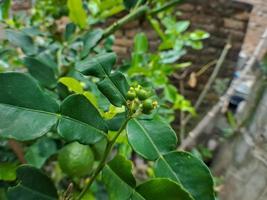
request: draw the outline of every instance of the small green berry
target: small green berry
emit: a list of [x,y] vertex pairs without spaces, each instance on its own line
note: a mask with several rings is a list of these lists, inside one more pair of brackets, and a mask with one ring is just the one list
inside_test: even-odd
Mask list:
[[147,99],[148,97],[148,92],[146,90],[142,89],[141,89],[137,91],[136,92],[138,99],[142,101]]
[[131,101],[135,99],[136,95],[137,94],[133,91],[128,91],[126,97],[127,99]]
[[150,114],[154,107],[153,102],[151,99],[147,99],[143,102],[142,107],[142,112],[145,114]]
[[142,108],[145,110],[152,110],[154,108],[153,103],[151,99],[146,99],[143,103],[143,104]]

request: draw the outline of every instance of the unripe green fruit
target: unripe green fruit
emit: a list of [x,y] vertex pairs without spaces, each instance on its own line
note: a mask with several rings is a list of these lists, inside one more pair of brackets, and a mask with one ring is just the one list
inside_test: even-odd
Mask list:
[[136,95],[137,94],[133,91],[128,91],[126,97],[127,99],[131,101],[135,99]]
[[142,101],[147,99],[148,97],[148,92],[146,90],[142,89],[138,90],[136,92],[138,99]]
[[150,114],[154,107],[153,106],[153,101],[151,99],[147,99],[143,102],[142,107],[142,113],[146,114]]
[[77,142],[72,142],[61,149],[58,156],[58,160],[60,167],[64,173],[65,173],[70,176],[75,176],[80,177],[85,175],[91,172],[93,166],[94,160],[94,155],[90,147],[86,145],[83,145]]
[[143,103],[143,109],[146,110],[152,110],[153,108],[153,101],[150,99],[146,99]]

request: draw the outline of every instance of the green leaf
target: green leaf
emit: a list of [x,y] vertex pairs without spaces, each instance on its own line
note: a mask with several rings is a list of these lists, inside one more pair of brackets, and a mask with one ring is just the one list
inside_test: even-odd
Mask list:
[[174,63],[180,59],[180,58],[186,54],[186,50],[182,49],[183,50],[174,50],[162,51],[160,54],[161,59],[161,63],[165,64],[169,64]]
[[107,125],[108,123],[109,130],[114,131],[118,131],[123,123],[126,119],[126,114],[125,112],[123,113],[119,113],[115,115],[112,119],[108,120],[107,121]]
[[189,36],[191,40],[202,40],[206,39],[210,37],[210,34],[204,31],[200,30],[195,30],[194,32],[190,33],[190,34]]
[[126,104],[126,94],[129,88],[129,86],[127,81],[125,77],[122,73],[118,71],[112,74],[111,73],[112,68],[116,61],[116,54],[112,53],[106,53],[95,56],[94,58],[89,58],[77,63],[76,65],[76,69],[83,74],[97,77],[102,79],[97,83],[98,88],[108,99],[112,104],[119,107]]
[[105,137],[105,132],[107,132],[107,127],[106,123],[101,116],[98,111],[88,99],[82,95],[76,94],[78,95],[72,95],[65,99],[61,106],[61,112],[64,117],[60,117],[58,127],[58,132],[65,140],[70,141],[76,140],[81,143],[88,144],[93,144]]
[[71,39],[76,30],[76,25],[72,23],[69,23],[68,25],[67,23],[64,34],[64,39],[68,41],[69,40]]
[[123,0],[123,1],[125,8],[129,10],[135,6],[138,1],[139,0]]
[[199,50],[203,48],[203,43],[200,41],[192,41],[191,40],[190,45],[193,49],[195,49]]
[[38,60],[46,65],[52,69],[53,69],[54,72],[57,76],[58,74],[58,65],[55,61],[53,57],[54,56],[47,52],[43,52],[37,55],[39,56],[36,56],[36,60],[37,58]]
[[72,91],[78,94],[82,94],[83,92],[83,88],[79,81],[71,77],[63,77],[61,78],[60,78],[58,82],[62,83],[63,84],[72,92]]
[[148,50],[148,40],[145,34],[143,33],[139,33],[135,36],[134,41],[134,52],[137,53],[138,53],[142,54],[147,52]]
[[58,127],[59,134],[69,141],[77,140],[81,143],[89,144],[93,144],[105,137],[106,137],[105,133],[107,125],[93,105],[89,102],[87,98],[82,95],[73,95],[68,97],[61,105],[61,113],[59,113],[59,107],[55,100],[46,94],[30,76],[20,73],[2,73],[0,76],[0,137],[13,138],[22,141],[31,140],[40,137],[49,131],[53,126],[57,125]]
[[83,38],[84,47],[81,53],[82,58],[86,57],[89,53],[92,48],[96,46],[95,45],[99,42],[102,37],[103,33],[103,30],[101,29],[96,29],[92,31],[85,34],[85,36]]
[[166,85],[165,89],[164,87],[164,92],[166,100],[168,100],[168,101],[173,103],[174,102],[175,102],[177,96],[178,90],[177,92],[177,88],[172,85]]
[[92,144],[92,149],[94,153],[94,156],[97,161],[101,160],[101,159],[103,156],[105,152],[107,145],[107,141],[108,140],[104,139],[102,140],[101,140],[93,145]]
[[15,163],[0,163],[0,180],[5,181],[12,181],[16,179],[16,172],[17,164]]
[[33,165],[34,167],[41,168],[47,159],[55,153],[56,153],[57,149],[55,141],[51,140],[53,139],[45,138],[41,138],[43,139],[38,140],[32,145],[27,149],[25,156],[27,163]]
[[140,185],[136,188],[136,191],[144,197],[144,199],[149,200],[163,200],[161,199],[168,200],[194,200],[189,193],[188,193],[179,185],[173,181],[169,179],[162,178],[160,179],[152,179]]
[[[124,200],[128,199],[137,200],[162,200],[163,196],[165,200],[193,200],[189,194],[179,185],[173,181],[169,179],[164,178],[160,178],[152,179],[136,187],[136,182],[132,174],[132,165],[130,161],[121,156],[117,156],[104,167],[102,177],[105,185],[109,194],[109,200]],[[116,186],[116,189],[113,187]]]
[[82,28],[84,28],[87,24],[87,15],[84,9],[83,8],[83,4],[82,0],[68,0],[67,4],[69,11],[69,16],[73,23],[77,24],[78,25]]
[[11,43],[16,46],[20,47],[26,55],[32,55],[37,53],[38,51],[38,50],[37,46],[35,46],[33,41],[31,37],[26,34],[22,32],[11,30],[9,29],[5,31],[5,34],[10,43]]
[[102,80],[97,83],[98,88],[108,99],[112,104],[119,107],[126,104],[127,99],[126,98],[127,91],[129,90],[129,85],[125,77],[121,72],[118,71],[108,76]]
[[178,21],[175,26],[175,28],[176,32],[181,33],[185,31],[189,28],[190,24],[190,22],[188,21]]
[[5,19],[9,17],[9,13],[11,2],[11,0],[4,0],[0,2],[0,20],[1,20]]
[[88,91],[84,91],[83,87],[79,81],[71,77],[63,77],[59,79],[59,82],[66,86],[70,92],[73,92],[77,94],[83,94],[94,106],[94,107],[98,108],[98,102],[96,97],[93,93]]
[[57,115],[52,115],[49,113],[57,113],[59,109],[58,105],[55,101],[42,91],[40,87],[36,83],[34,79],[27,75],[20,73],[2,73],[0,76],[0,133],[0,137],[13,138],[19,140],[29,140],[34,139],[43,135],[48,132],[51,128],[57,121]]
[[[136,182],[131,172],[132,170],[132,165],[131,161],[125,159],[124,157],[120,156],[116,156],[113,160],[108,163],[104,168],[102,174],[103,181],[106,186],[107,190],[109,194],[110,200],[115,200],[130,199],[131,196],[134,190]],[[114,186],[116,186],[116,189],[114,189]]]
[[8,191],[7,195],[10,200],[16,199],[25,200],[33,199],[44,200],[54,200],[58,199],[58,197],[56,189],[54,186],[53,182],[44,174],[39,170],[33,167],[25,165],[23,165],[17,169],[17,171],[18,185],[15,186],[8,189]]
[[5,188],[1,188],[0,186],[0,199],[3,200],[7,200],[6,193],[6,189]]
[[36,58],[32,57],[25,57],[24,59],[24,63],[28,69],[30,74],[39,81],[41,85],[46,87],[53,88],[56,86],[57,82],[56,76],[54,72],[54,69],[50,67],[50,66]]
[[76,65],[76,69],[83,74],[89,76],[94,76],[100,78],[104,78],[110,75],[112,68],[114,65],[116,61],[116,54],[114,53],[103,53],[86,59],[77,63]]
[[174,150],[176,146],[177,142],[177,138],[175,133],[170,126],[158,118],[153,118],[155,119],[149,120],[132,119],[128,122],[127,129],[127,133],[129,142],[135,151],[140,155],[145,158],[149,160],[155,160],[170,151]]
[[171,179],[176,182],[181,184],[195,199],[200,200],[214,200],[213,181],[212,177],[208,168],[203,162],[189,153],[183,152],[178,152],[174,151],[164,155],[157,160],[154,167],[155,169],[155,173],[156,177],[166,177]]

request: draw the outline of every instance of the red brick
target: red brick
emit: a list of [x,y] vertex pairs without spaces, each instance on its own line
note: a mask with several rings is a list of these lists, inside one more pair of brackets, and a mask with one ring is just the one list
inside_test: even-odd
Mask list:
[[123,38],[117,38],[115,41],[115,45],[125,47],[129,48],[127,47],[132,47],[133,43],[133,40],[127,39],[125,37]]
[[244,30],[245,28],[245,23],[241,21],[228,18],[225,18],[224,21],[224,25],[227,29],[228,28],[239,30]]
[[195,8],[195,6],[189,3],[187,3],[180,5],[178,8],[178,10],[185,11],[193,11]]
[[112,50],[116,52],[118,55],[122,54],[126,55],[124,54],[127,54],[127,48],[126,47],[122,47],[114,45],[112,48]]

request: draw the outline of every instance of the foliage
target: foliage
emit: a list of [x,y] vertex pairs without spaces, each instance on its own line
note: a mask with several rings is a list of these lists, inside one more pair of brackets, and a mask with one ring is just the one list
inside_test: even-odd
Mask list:
[[153,88],[155,88],[160,91],[159,94],[162,100],[160,103],[164,106],[160,112],[167,113],[168,120],[172,121],[173,112],[169,114],[164,108],[170,109],[174,111],[178,109],[195,115],[194,109],[189,101],[179,94],[175,86],[170,82],[168,77],[177,71],[185,68],[191,65],[191,62],[179,63],[176,62],[186,53],[186,47],[188,46],[197,49],[202,49],[202,44],[201,40],[206,39],[210,35],[203,31],[197,30],[193,32],[185,32],[189,26],[189,21],[184,21],[174,22],[176,21],[168,16],[162,19],[164,26],[165,24],[166,29],[163,33],[157,20],[152,18],[149,20],[161,37],[162,41],[158,48],[158,51],[153,53],[149,52],[149,41],[144,33],[140,33],[135,36],[134,45],[134,50],[132,54],[132,59],[131,64],[127,72],[130,77],[134,80],[137,80],[143,82],[149,82]]
[[[19,196],[23,199],[83,199],[87,197],[94,198],[104,185],[110,199],[161,199],[163,195],[165,199],[202,200],[214,200],[213,181],[209,170],[203,162],[189,153],[176,150],[178,140],[176,134],[166,121],[161,111],[162,100],[171,102],[174,108],[186,109],[190,112],[190,107],[169,82],[167,76],[186,64],[174,64],[179,58],[170,56],[170,51],[185,52],[184,46],[199,47],[200,40],[207,37],[204,32],[184,33],[188,27],[188,23],[175,24],[175,30],[172,30],[172,21],[168,15],[165,22],[166,29],[163,33],[164,37],[162,44],[155,54],[148,53],[148,42],[144,34],[136,35],[132,66],[125,75],[121,69],[115,66],[117,58],[115,53],[97,45],[102,41],[109,39],[106,30],[96,29],[87,30],[86,7],[81,1],[77,4],[70,0],[64,6],[68,6],[70,19],[76,24],[68,23],[62,33],[56,36],[55,31],[33,27],[17,26],[11,23],[6,23],[8,37],[3,46],[11,51],[1,53],[7,66],[0,75],[0,137],[4,140],[12,139],[23,143],[26,148],[25,158],[30,165],[20,165],[12,160],[6,160],[0,169],[7,169],[9,173],[5,175],[0,173],[1,181],[5,181],[5,187],[0,186],[1,193],[9,199],[14,199]],[[66,172],[60,158],[60,153],[73,143],[86,148],[85,152],[89,155],[91,172],[87,170],[80,179],[72,172],[70,176],[63,174],[62,170]],[[138,156],[149,162],[151,172],[145,181],[140,184],[133,171],[133,162],[125,155],[133,150]],[[130,5],[128,1],[120,1],[120,5],[127,5],[123,9],[129,9],[131,14],[138,7],[146,2],[142,0]],[[58,1],[46,1],[51,9],[48,13],[59,12],[55,6]],[[173,34],[184,42],[178,50]],[[157,94],[164,84],[167,84],[167,91]],[[37,19],[32,18],[32,24],[42,24]],[[158,21],[151,19],[154,27],[158,27]],[[43,15],[47,10],[35,12],[35,18],[39,12]],[[157,6],[166,1],[151,4]],[[150,69],[142,68],[146,64]],[[101,6],[106,5],[101,1]],[[140,57],[145,54],[145,59]],[[15,60],[9,59],[16,56]],[[79,17],[76,13],[82,13]]]
[[9,14],[9,10],[11,2],[11,0],[4,0],[0,2],[0,20],[8,18]]

